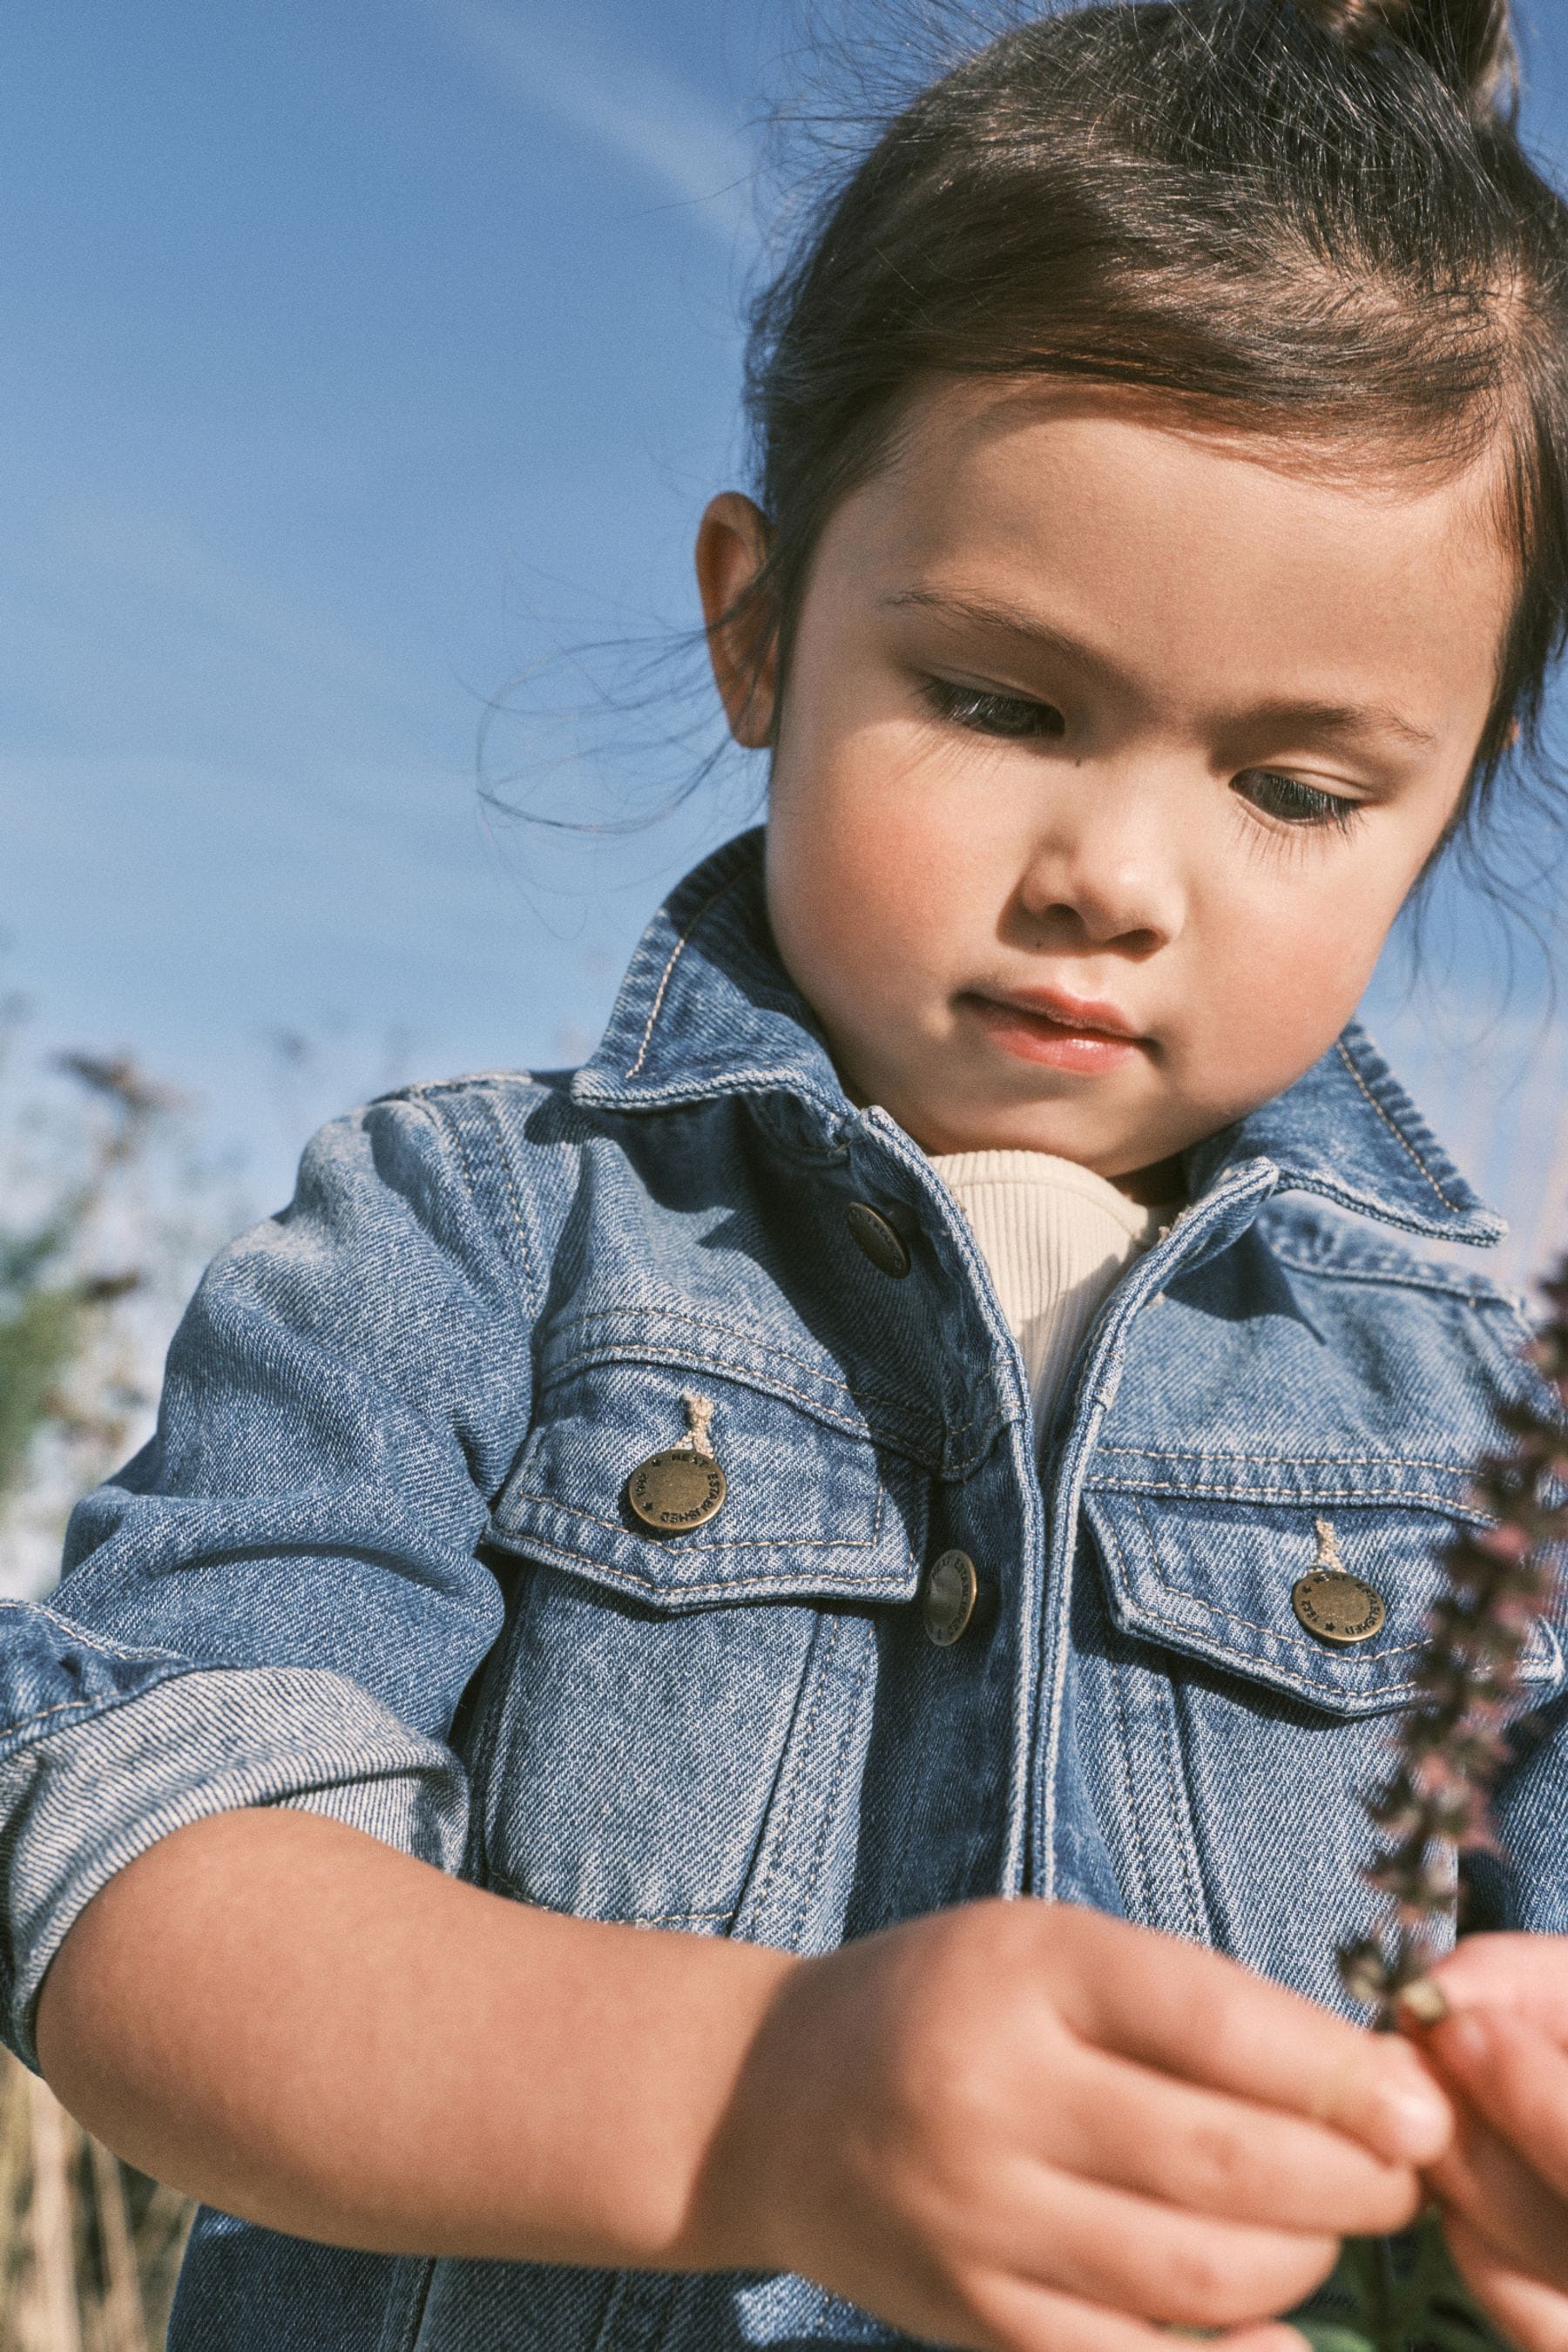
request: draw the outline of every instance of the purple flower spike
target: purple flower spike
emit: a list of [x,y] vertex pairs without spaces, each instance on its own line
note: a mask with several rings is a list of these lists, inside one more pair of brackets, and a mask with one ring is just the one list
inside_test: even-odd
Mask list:
[[1492,1524],[1458,1533],[1444,1557],[1449,1588],[1431,1610],[1425,1650],[1415,1677],[1419,1697],[1402,1725],[1395,1769],[1368,1801],[1368,1811],[1385,1843],[1362,1875],[1384,1898],[1385,1929],[1342,1948],[1339,1968],[1346,1990],[1388,2022],[1401,1990],[1426,1973],[1457,1909],[1460,1853],[1496,1850],[1489,1810],[1489,1791],[1508,1757],[1507,1722],[1518,1697],[1521,1660],[1533,1622],[1548,1610],[1558,1589],[1560,1559],[1568,1538],[1568,1262],[1567,1258],[1542,1288],[1551,1312],[1529,1354],[1556,1402],[1556,1411],[1528,1403],[1509,1406],[1500,1418],[1511,1443],[1478,1467],[1474,1498]]

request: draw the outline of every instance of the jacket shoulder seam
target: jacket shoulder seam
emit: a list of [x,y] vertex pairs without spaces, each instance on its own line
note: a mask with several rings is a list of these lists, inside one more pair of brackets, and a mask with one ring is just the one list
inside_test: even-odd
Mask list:
[[437,1079],[416,1081],[390,1090],[374,1099],[385,1102],[406,1101],[419,1103],[443,1097],[500,1087],[530,1091],[548,1091],[531,1070],[520,1068],[460,1073]]
[[[510,1213],[508,1223],[514,1242],[516,1270],[521,1283],[527,1320],[531,1328],[539,1314],[541,1291],[512,1160],[489,1093],[475,1086],[474,1099],[479,1115],[485,1119],[500,1168]],[[451,1090],[461,1091],[474,1082],[459,1081],[402,1097],[428,1119],[439,1134],[448,1139],[460,1168],[464,1191],[477,1223],[487,1232],[497,1234],[497,1221],[484,1203],[468,1139],[449,1102],[436,1097]]]

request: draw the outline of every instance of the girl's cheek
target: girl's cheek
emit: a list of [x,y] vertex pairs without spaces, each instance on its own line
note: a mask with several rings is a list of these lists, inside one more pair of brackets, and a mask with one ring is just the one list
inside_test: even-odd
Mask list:
[[1209,1055],[1220,1061],[1234,1054],[1238,1077],[1246,1072],[1247,1095],[1260,1102],[1295,1081],[1331,1047],[1363,995],[1399,902],[1390,893],[1349,887],[1342,864],[1326,861],[1315,887],[1276,888],[1206,908],[1197,919],[1199,954],[1187,966],[1202,973],[1207,1016],[1202,1024]]
[[837,767],[812,779],[809,787],[775,803],[770,857],[776,892],[787,911],[774,910],[778,928],[811,936],[817,952],[830,951],[858,967],[873,965],[879,953],[894,947],[925,963],[941,960],[942,944],[964,928],[966,908],[988,863],[979,824],[965,821],[952,794],[932,792],[911,761],[892,761],[885,757],[847,774]]

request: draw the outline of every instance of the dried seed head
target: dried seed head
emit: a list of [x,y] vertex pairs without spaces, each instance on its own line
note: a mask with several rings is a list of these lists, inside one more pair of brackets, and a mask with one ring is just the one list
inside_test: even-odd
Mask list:
[[1338,1953],[1341,1979],[1349,1995],[1390,2018],[1395,2004],[1424,2022],[1422,1983],[1430,1955],[1445,1940],[1457,1907],[1458,1853],[1495,1847],[1487,1800],[1509,1751],[1507,1724],[1518,1699],[1521,1661],[1532,1623],[1552,1604],[1568,1533],[1568,1262],[1566,1257],[1543,1287],[1550,1316],[1526,1355],[1553,1392],[1545,1403],[1511,1403],[1500,1416],[1510,1444],[1478,1466],[1473,1496],[1492,1524],[1461,1530],[1444,1557],[1448,1587],[1430,1612],[1426,1643],[1415,1677],[1418,1698],[1402,1724],[1397,1768],[1366,1807],[1387,1843],[1362,1874],[1384,1899],[1392,1931],[1347,1945]]

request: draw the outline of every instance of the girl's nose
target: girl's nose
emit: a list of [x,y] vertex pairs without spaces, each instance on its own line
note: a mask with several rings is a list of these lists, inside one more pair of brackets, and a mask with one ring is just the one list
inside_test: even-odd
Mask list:
[[1154,796],[1128,793],[1100,796],[1090,788],[1079,807],[1059,813],[1041,835],[1018,885],[1014,906],[1021,928],[1054,940],[1071,938],[1146,953],[1170,942],[1184,927],[1184,895],[1169,812],[1154,803]]

